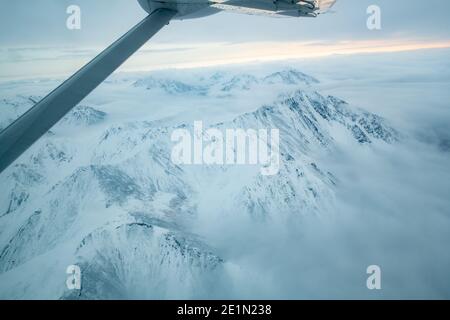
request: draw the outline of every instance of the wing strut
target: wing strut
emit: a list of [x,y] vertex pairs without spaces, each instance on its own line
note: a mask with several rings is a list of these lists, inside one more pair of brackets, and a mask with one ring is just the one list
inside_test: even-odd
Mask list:
[[48,131],[75,106],[79,103],[143,45],[176,15],[176,11],[165,9],[158,9],[148,16],[77,72],[0,133],[0,173],[10,165],[35,142]]

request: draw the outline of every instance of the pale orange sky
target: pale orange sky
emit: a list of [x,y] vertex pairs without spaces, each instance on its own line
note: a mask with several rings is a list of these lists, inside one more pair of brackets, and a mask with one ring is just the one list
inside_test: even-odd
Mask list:
[[450,48],[450,40],[433,42],[408,40],[401,41],[395,40],[384,41],[375,40],[373,41],[342,41],[334,43],[310,42],[256,42],[235,44],[231,43],[219,43],[197,44],[191,47],[187,46],[182,46],[189,49],[177,51],[177,46],[161,46],[157,48],[150,46],[146,47],[142,52],[131,59],[127,65],[123,66],[122,70],[128,70],[139,71],[173,67],[183,68],[209,66],[260,61],[275,61],[289,59],[303,59],[324,57],[338,54],[345,55],[367,53],[380,53],[410,51],[429,49]]
[[[410,51],[429,49],[450,48],[450,41],[392,40],[369,40],[366,41],[312,42],[285,42],[212,43],[180,44],[173,45],[158,43],[149,43],[123,65],[118,71],[145,71],[172,68],[183,68],[206,67],[242,63],[272,61],[280,61],[288,59],[303,59],[318,58],[336,55],[347,55],[367,53],[380,53]],[[9,79],[57,76],[66,76],[76,71],[96,55],[103,48],[91,48],[83,49],[66,47],[60,49],[50,48],[18,49],[12,50],[5,48],[0,51],[0,79],[4,81]]]

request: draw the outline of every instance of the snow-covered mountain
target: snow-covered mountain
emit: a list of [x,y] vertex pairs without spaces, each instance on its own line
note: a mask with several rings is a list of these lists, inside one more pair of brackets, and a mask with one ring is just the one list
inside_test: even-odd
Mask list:
[[[221,221],[219,217],[232,214],[245,216],[257,223],[276,221],[284,223],[307,216],[323,216],[331,213],[340,178],[319,160],[339,147],[337,136],[354,144],[355,148],[369,148],[374,143],[387,144],[396,143],[399,134],[380,117],[357,108],[338,98],[320,93],[316,87],[318,80],[295,69],[287,69],[265,74],[245,74],[228,71],[193,74],[190,70],[173,77],[164,74],[114,76],[122,81],[108,81],[90,98],[68,115],[11,167],[0,175],[0,298],[42,298],[61,299],[118,298],[192,298],[221,296],[224,292],[217,292],[218,283],[231,277],[229,261],[209,243],[207,238],[197,233],[197,225],[204,219]],[[261,176],[258,166],[191,166],[175,165],[171,160],[171,134],[175,128],[192,128],[192,117],[218,129],[276,128],[280,130],[281,171],[275,176]],[[33,104],[33,98],[13,94],[0,101],[0,125],[4,127]],[[83,284],[81,291],[70,291],[65,287],[66,267],[73,264],[81,266]],[[254,101],[238,108],[223,109],[237,101]],[[182,108],[193,108],[200,106],[202,112],[193,115]]]

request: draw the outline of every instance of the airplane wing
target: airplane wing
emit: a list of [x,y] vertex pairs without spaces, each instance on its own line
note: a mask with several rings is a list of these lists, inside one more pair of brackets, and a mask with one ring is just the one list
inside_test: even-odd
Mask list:
[[158,9],[148,16],[76,73],[0,133],[0,172],[2,172],[36,141],[47,132],[62,118],[110,75],[176,15],[176,11],[164,9]]
[[221,10],[254,15],[263,15],[283,17],[315,17],[319,14],[328,11],[334,4],[337,0],[213,0],[212,3],[215,3],[211,6]]

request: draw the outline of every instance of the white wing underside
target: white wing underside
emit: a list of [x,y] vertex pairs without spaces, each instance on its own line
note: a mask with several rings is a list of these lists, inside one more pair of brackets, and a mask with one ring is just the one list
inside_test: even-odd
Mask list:
[[221,10],[252,15],[259,15],[275,17],[314,17],[319,14],[327,12],[334,4],[337,0],[313,0],[295,1],[292,4],[290,0],[273,1],[275,0],[213,0],[211,7]]
[[265,16],[269,16],[278,18],[289,17],[285,15],[281,15],[274,11],[265,10],[261,9],[249,8],[231,5],[223,4],[215,4],[210,7],[216,8],[222,11],[232,12],[236,13],[252,15]]
[[316,0],[318,7],[319,8],[321,12],[326,12],[335,4],[337,0]]

